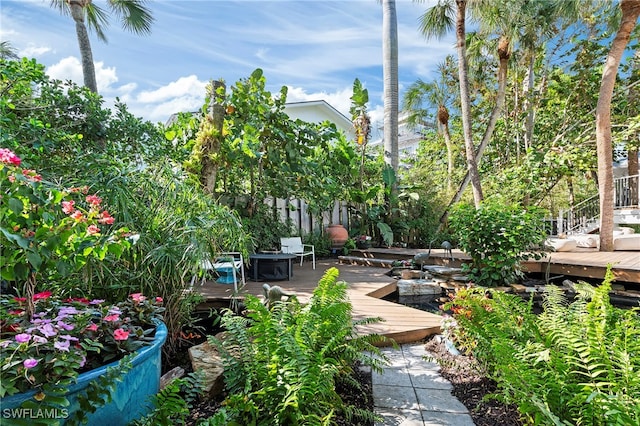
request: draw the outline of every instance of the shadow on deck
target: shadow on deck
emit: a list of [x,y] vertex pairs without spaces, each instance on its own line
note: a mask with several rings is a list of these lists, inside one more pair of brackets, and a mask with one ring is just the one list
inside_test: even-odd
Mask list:
[[[295,264],[293,268],[293,276],[290,281],[247,281],[246,285],[240,292],[240,297],[247,294],[263,297],[262,284],[279,285],[285,293],[295,293],[301,302],[308,301],[315,287],[328,268],[335,267],[339,270],[338,280],[348,282],[348,293],[352,306],[354,320],[370,317],[380,317],[384,321],[357,328],[358,332],[363,334],[376,333],[395,340],[398,344],[419,341],[430,335],[440,332],[441,316],[380,299],[396,291],[396,280],[386,275],[388,268],[357,265],[340,264],[337,259],[319,259],[314,271],[311,266],[311,262],[305,262],[303,266]],[[219,307],[228,307],[232,298],[233,286],[218,284],[209,280],[204,285],[193,288],[202,294],[206,301],[198,308]]]

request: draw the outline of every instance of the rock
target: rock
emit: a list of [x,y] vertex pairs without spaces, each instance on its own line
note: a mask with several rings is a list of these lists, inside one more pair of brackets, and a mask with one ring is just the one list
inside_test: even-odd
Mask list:
[[192,366],[194,371],[202,370],[204,373],[205,392],[209,397],[214,397],[222,393],[224,386],[224,379],[223,374],[224,372],[223,361],[216,348],[206,341],[203,343],[189,348],[189,354]]
[[441,294],[440,284],[436,282],[428,280],[399,280],[397,283],[398,292],[400,296],[410,296],[433,295],[437,295]]
[[517,293],[524,293],[526,292],[526,288],[524,285],[518,284],[510,284],[510,287]]
[[173,381],[175,379],[183,377],[185,373],[184,369],[180,367],[175,367],[163,375],[160,379],[160,389],[165,389],[166,385]]

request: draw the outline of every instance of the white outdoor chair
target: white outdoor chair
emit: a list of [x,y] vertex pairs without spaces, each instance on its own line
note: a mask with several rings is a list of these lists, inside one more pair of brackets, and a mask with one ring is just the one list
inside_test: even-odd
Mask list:
[[[215,282],[222,284],[233,284],[234,290],[237,294],[238,288],[238,282],[240,282],[242,288],[245,284],[244,261],[242,254],[239,252],[222,252],[212,262],[208,260],[203,262],[201,266],[203,270],[209,272],[214,271],[218,276]],[[203,278],[200,285],[204,284],[205,279]]]
[[289,237],[287,238],[281,238],[281,252],[289,254],[293,254],[301,258],[300,263],[301,267],[305,256],[312,256],[312,263],[314,271],[315,269],[315,249],[313,245],[307,244],[303,244],[300,237]]

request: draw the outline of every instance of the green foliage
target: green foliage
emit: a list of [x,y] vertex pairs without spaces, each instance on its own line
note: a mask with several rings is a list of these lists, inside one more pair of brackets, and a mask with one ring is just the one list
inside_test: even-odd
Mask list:
[[107,368],[105,374],[98,377],[94,380],[81,392],[77,394],[79,408],[72,413],[68,412],[69,402],[66,396],[69,387],[73,384],[71,379],[62,384],[47,384],[42,388],[43,393],[35,395],[42,400],[29,399],[21,404],[20,409],[30,409],[32,413],[44,412],[55,413],[60,417],[52,416],[35,417],[27,419],[3,419],[3,424],[18,425],[75,425],[86,424],[89,414],[93,413],[112,400],[112,394],[115,390],[117,385],[132,367],[131,361],[137,355],[133,353],[121,359],[118,364]]
[[304,244],[310,244],[314,246],[314,250],[317,257],[325,257],[331,254],[332,241],[327,234],[319,230],[306,234],[302,236],[302,240]]
[[118,382],[121,382],[124,376],[132,367],[132,361],[136,354],[131,353],[120,360],[116,366],[108,367],[105,373],[89,383],[85,390],[78,396],[79,409],[74,412],[72,418],[68,420],[70,424],[83,424],[87,422],[88,418],[87,414],[94,413],[96,410],[112,400],[112,394],[115,390]]
[[512,283],[521,277],[520,262],[533,258],[537,259],[541,258],[546,236],[543,225],[544,210],[537,208],[526,208],[516,205],[506,205],[498,201],[485,200],[479,208],[466,204],[460,204],[455,207],[450,216],[450,226],[460,248],[472,258],[472,264],[464,266],[471,279],[482,285],[495,286]]
[[335,391],[336,384],[348,378],[356,361],[380,371],[384,358],[373,344],[382,340],[378,335],[358,336],[354,330],[357,325],[378,321],[372,318],[356,321],[351,319],[351,305],[348,300],[345,282],[336,282],[338,270],[332,267],[325,274],[314,291],[309,304],[303,305],[294,300],[276,303],[269,309],[256,297],[246,296],[247,317],[239,317],[228,311],[221,321],[228,333],[222,342],[210,336],[210,341],[218,347],[224,359],[226,388],[230,394],[225,401],[224,413],[211,420],[210,424],[274,425],[308,424],[333,424],[334,415],[339,412],[347,416],[371,418],[371,413],[365,413],[346,405]]
[[488,293],[479,289],[461,291],[445,308],[453,308],[458,326],[453,333],[459,346],[472,353],[497,382],[500,390],[500,398],[507,402],[516,404],[526,422],[532,424],[627,425],[640,423],[640,375],[640,319],[638,307],[627,310],[612,307],[608,296],[613,275],[609,270],[603,284],[596,288],[582,283],[575,301],[569,304],[559,289],[550,285],[544,299],[544,311],[539,317],[531,313],[531,305],[517,296],[495,291]]
[[259,204],[251,217],[242,217],[242,224],[247,233],[251,235],[254,251],[267,250],[271,250],[279,247],[281,237],[287,237],[293,234],[291,223],[283,223],[276,219],[275,212],[266,205]]
[[131,426],[153,426],[157,425],[170,426],[177,423],[182,425],[189,415],[192,404],[204,393],[204,373],[200,371],[190,373],[185,377],[172,380],[157,394],[152,396],[151,401],[153,409],[150,413],[145,416],[130,423]]

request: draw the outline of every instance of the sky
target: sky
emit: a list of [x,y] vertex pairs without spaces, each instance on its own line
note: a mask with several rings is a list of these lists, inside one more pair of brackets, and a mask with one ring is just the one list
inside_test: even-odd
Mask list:
[[[142,36],[123,31],[113,15],[105,32],[108,39],[107,45],[90,32],[90,37],[99,91],[108,106],[118,97],[134,115],[153,122],[165,122],[173,112],[198,110],[204,102],[205,86],[211,79],[223,79],[229,87],[240,79],[247,78],[256,67],[263,69],[268,91],[276,94],[282,86],[288,86],[287,102],[325,100],[348,117],[354,79],[358,78],[369,91],[369,110],[373,123],[381,123],[383,115],[382,24],[382,8],[380,0],[260,0],[154,0],[147,3],[155,19],[150,36]],[[82,84],[82,72],[74,22],[70,16],[64,16],[50,6],[50,0],[0,0],[0,40],[10,42],[20,55],[35,58],[44,65],[49,76]],[[418,32],[419,18],[436,0],[397,0],[400,97],[408,86],[418,79],[429,81],[435,74],[437,66],[448,55],[455,55],[455,36],[453,32],[443,39],[426,39]],[[106,6],[102,0],[93,0],[99,6]]]

